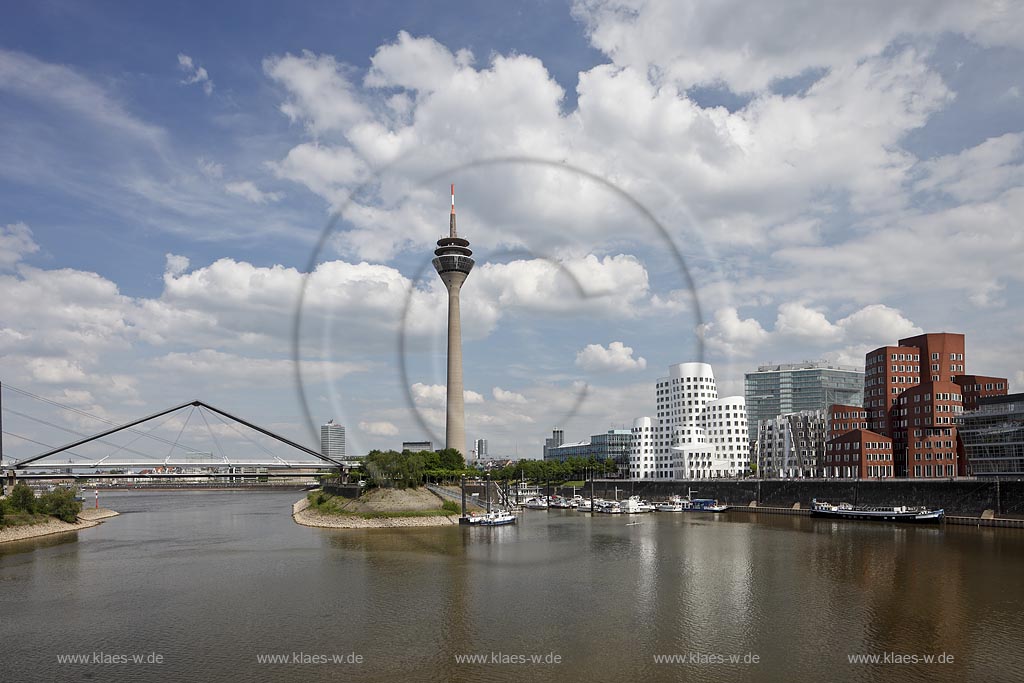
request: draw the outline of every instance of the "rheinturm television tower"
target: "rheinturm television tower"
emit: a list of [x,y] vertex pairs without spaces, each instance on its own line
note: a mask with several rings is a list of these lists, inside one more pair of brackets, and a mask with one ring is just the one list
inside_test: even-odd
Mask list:
[[446,415],[446,448],[455,448],[465,457],[466,451],[465,419],[462,360],[460,308],[460,296],[461,288],[474,264],[468,240],[457,236],[454,188],[452,183],[451,195],[450,235],[438,240],[433,264],[445,285],[448,292],[447,398]]

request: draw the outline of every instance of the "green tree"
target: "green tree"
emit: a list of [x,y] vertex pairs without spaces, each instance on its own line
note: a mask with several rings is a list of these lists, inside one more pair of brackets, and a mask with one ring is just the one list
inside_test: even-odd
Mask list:
[[439,459],[439,464],[441,469],[460,470],[465,468],[465,461],[462,455],[457,449],[451,448],[446,448],[437,452]]
[[18,483],[12,489],[8,497],[8,501],[12,511],[32,514],[36,511],[37,505],[37,500],[32,490],[25,483]]
[[57,487],[42,496],[39,502],[41,511],[67,522],[75,522],[82,507],[81,502],[75,499],[75,490],[65,487]]

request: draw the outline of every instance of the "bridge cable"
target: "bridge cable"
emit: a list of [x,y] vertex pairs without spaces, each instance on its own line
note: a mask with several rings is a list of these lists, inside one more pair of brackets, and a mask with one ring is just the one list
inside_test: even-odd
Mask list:
[[[3,429],[3,434],[24,440],[49,449],[55,448],[56,447],[25,436],[4,430]],[[21,461],[6,456],[6,459],[13,464],[16,464]],[[75,453],[69,450],[67,452],[78,457],[87,458],[83,454]],[[69,463],[54,463],[53,466],[58,467],[62,465],[66,466]]]
[[[3,384],[0,388],[9,390],[65,410],[100,421],[111,426],[118,426],[116,422],[62,403],[37,395],[23,389],[18,388],[8,384]],[[149,437],[166,444],[171,444],[171,440],[150,433]],[[134,433],[147,433],[133,428],[124,430]],[[179,445],[180,448],[193,451],[198,450],[184,445]]]
[[180,438],[183,432],[187,426],[190,419],[195,410],[195,406],[193,405],[186,419],[178,433],[177,437],[169,450],[165,460],[169,458],[174,449],[177,445]]
[[229,463],[228,459],[225,452],[221,446],[206,417],[202,406],[199,406],[199,413],[216,447],[225,463]]
[[[89,435],[70,428],[5,407],[3,411],[71,434],[84,437]],[[123,449],[133,454],[148,458],[154,457],[147,454],[127,447],[143,436],[147,436],[147,432],[141,432],[132,440],[122,446],[118,447],[115,453]],[[109,446],[119,446],[115,443],[104,439],[97,439],[97,442],[105,444]],[[77,457],[81,457],[91,461],[96,461],[95,457],[74,453]],[[157,427],[161,426],[164,423],[159,423]]]
[[279,461],[283,461],[274,453],[261,444],[253,440],[253,439],[216,413],[213,415],[218,418],[221,422],[229,427],[245,439],[266,453],[272,458]]

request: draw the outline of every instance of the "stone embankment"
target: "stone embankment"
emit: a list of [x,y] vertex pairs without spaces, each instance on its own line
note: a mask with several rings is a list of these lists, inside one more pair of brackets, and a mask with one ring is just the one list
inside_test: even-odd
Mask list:
[[12,526],[0,529],[0,543],[24,540],[59,533],[73,532],[96,526],[104,519],[120,514],[108,509],[99,509],[91,508],[82,511],[78,517],[78,522],[70,523],[53,518],[39,524],[20,526]]

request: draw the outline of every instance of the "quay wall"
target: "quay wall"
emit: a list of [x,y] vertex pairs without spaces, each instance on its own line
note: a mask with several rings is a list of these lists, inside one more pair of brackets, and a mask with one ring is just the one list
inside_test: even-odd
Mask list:
[[[742,479],[738,480],[704,480],[661,482],[614,480],[598,480],[594,482],[594,496],[611,499],[635,495],[654,500],[676,495],[686,496],[691,489],[694,497],[715,499],[734,506],[747,506],[752,502],[764,507],[789,508],[799,503],[802,508],[809,507],[813,499],[873,506],[918,505],[945,509],[947,514],[977,517],[989,509],[998,517],[1024,517],[1024,480],[916,480],[910,479],[888,480],[825,480],[821,479],[779,480]],[[552,487],[552,491],[571,497],[573,489],[564,487]],[[577,495],[590,496],[590,483],[582,489],[576,488]]]

